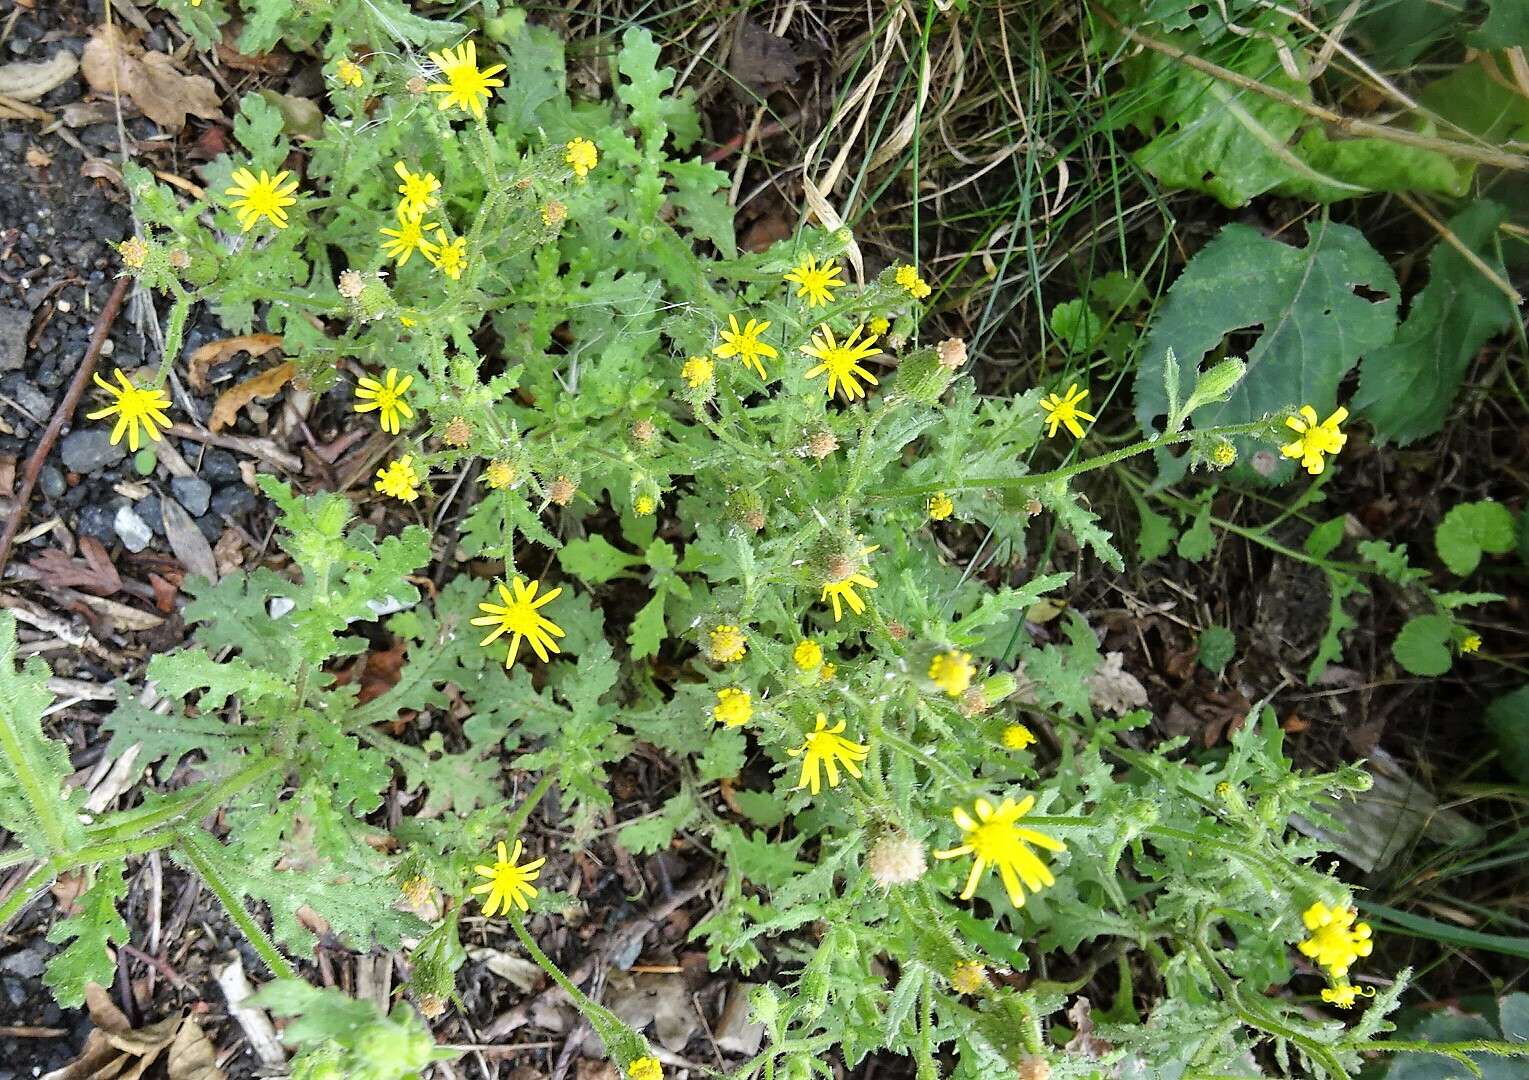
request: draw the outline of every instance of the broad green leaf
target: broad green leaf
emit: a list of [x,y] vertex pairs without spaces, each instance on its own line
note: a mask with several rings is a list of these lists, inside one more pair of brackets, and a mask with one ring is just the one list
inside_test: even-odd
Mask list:
[[1143,349],[1135,386],[1137,420],[1149,431],[1168,410],[1161,359],[1171,347],[1182,366],[1179,398],[1188,399],[1202,359],[1217,353],[1232,333],[1257,331],[1257,340],[1247,353],[1247,373],[1223,404],[1206,404],[1196,415],[1197,427],[1246,422],[1284,408],[1311,403],[1324,417],[1335,406],[1339,382],[1360,357],[1390,340],[1395,324],[1398,289],[1390,268],[1356,229],[1319,220],[1307,226],[1308,244],[1302,249],[1276,241],[1243,224],[1228,225],[1192,259],[1169,291]]
[[1478,29],[1466,37],[1467,44],[1477,49],[1490,50],[1529,47],[1529,6],[1521,0],[1487,0],[1489,14]]
[[1137,537],[1137,556],[1143,562],[1148,562],[1161,557],[1169,551],[1173,543],[1175,529],[1170,519],[1152,510],[1145,501],[1132,493],[1139,517],[1139,529]]
[[1486,724],[1496,742],[1503,767],[1521,783],[1529,784],[1529,686],[1524,686],[1493,701],[1486,711]]
[[1232,659],[1236,650],[1236,636],[1231,630],[1220,626],[1209,626],[1199,636],[1197,644],[1199,662],[1210,671],[1220,673]]
[[558,560],[564,570],[588,584],[601,584],[620,575],[643,562],[642,557],[621,551],[598,534],[585,539],[570,541],[558,551]]
[[46,938],[52,943],[71,942],[68,946],[52,958],[45,969],[44,978],[60,1005],[67,1008],[77,1007],[84,1002],[86,985],[91,982],[111,986],[116,977],[116,965],[109,944],[128,942],[130,934],[115,906],[127,893],[121,861],[104,863],[97,869],[94,884],[77,899],[77,913],[51,927]]
[[1052,309],[1048,320],[1051,330],[1069,351],[1080,353],[1089,351],[1103,332],[1104,323],[1100,315],[1081,299],[1072,299],[1058,304]]
[[1346,517],[1340,516],[1331,519],[1313,528],[1303,543],[1304,550],[1315,558],[1324,559],[1341,543],[1345,535]]
[[[1529,139],[1529,99],[1493,76],[1482,63],[1460,64],[1444,76],[1424,86],[1419,95],[1422,104],[1432,113],[1473,135],[1487,145]],[[1424,4],[1433,0],[1418,0]]]
[[[1510,326],[1515,313],[1507,297],[1449,243],[1440,240],[1430,256],[1429,282],[1414,300],[1392,343],[1368,352],[1362,363],[1359,389],[1351,405],[1374,426],[1377,440],[1404,445],[1440,430],[1469,365],[1485,342]],[[1491,244],[1506,212],[1494,203],[1481,200],[1449,221],[1450,232],[1468,249],[1476,253],[1497,273],[1504,274],[1502,263]]]
[[661,591],[654,594],[633,619],[626,640],[632,650],[631,655],[634,660],[656,655],[666,632],[664,613],[667,591]]
[[1505,554],[1513,549],[1515,536],[1514,520],[1510,511],[1500,503],[1490,500],[1458,504],[1449,510],[1435,532],[1436,547],[1441,560],[1456,576],[1466,576],[1476,569],[1484,553]]
[[1405,624],[1392,645],[1392,654],[1400,665],[1411,674],[1423,676],[1436,676],[1446,673],[1452,665],[1453,658],[1449,647],[1455,624],[1448,616],[1435,614],[1414,617]]
[[1215,548],[1215,537],[1211,522],[1211,511],[1210,500],[1206,499],[1200,506],[1189,528],[1182,533],[1177,541],[1176,550],[1179,556],[1191,562],[1198,562],[1204,560]]

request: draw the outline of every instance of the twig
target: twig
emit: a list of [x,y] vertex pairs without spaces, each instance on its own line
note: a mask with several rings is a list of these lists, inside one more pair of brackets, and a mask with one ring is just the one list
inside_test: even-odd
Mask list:
[[226,449],[236,450],[264,459],[270,463],[294,473],[302,472],[302,462],[300,458],[270,444],[268,440],[236,435],[214,434],[185,424],[175,423],[166,429],[166,434]]
[[60,405],[44,431],[35,450],[27,462],[13,512],[9,516],[0,535],[0,572],[3,572],[41,470],[64,425],[70,420],[87,385],[95,371],[98,357],[131,283],[132,278],[124,277],[118,280],[99,314],[85,353]]
[[1523,298],[1504,277],[1495,270],[1478,254],[1467,246],[1448,226],[1433,215],[1418,201],[1405,192],[1397,192],[1399,199],[1438,233],[1440,239],[1452,247],[1496,288],[1504,294],[1515,308],[1523,304]]

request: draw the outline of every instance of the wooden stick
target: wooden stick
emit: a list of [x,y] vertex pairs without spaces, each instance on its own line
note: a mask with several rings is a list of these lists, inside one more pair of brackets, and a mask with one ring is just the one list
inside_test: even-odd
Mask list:
[[125,276],[119,278],[98,316],[85,353],[60,405],[44,431],[38,445],[26,464],[14,511],[7,519],[0,535],[0,572],[3,572],[41,470],[64,425],[70,420],[86,387],[95,371],[97,360],[133,279]]

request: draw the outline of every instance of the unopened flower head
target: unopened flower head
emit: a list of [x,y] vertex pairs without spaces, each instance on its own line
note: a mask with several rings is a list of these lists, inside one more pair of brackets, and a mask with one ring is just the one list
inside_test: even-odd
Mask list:
[[130,451],[137,453],[140,447],[140,432],[155,443],[162,438],[158,429],[166,429],[172,424],[166,412],[171,403],[163,390],[157,387],[141,388],[131,383],[121,369],[114,371],[117,385],[106,382],[98,372],[93,374],[94,383],[111,398],[111,403],[101,409],[87,414],[87,419],[96,420],[115,416],[117,420],[110,437],[110,444],[116,446],[126,434]]
[[502,490],[515,483],[518,477],[518,471],[513,463],[500,459],[492,459],[485,470],[484,478],[487,485],[494,490]]
[[1097,417],[1082,410],[1081,405],[1088,395],[1088,389],[1081,389],[1075,383],[1070,385],[1065,395],[1060,396],[1053,392],[1042,399],[1040,405],[1047,415],[1044,423],[1048,426],[1047,437],[1054,437],[1060,426],[1065,426],[1069,433],[1080,440],[1085,434],[1079,421],[1094,421]]
[[1356,960],[1370,955],[1373,949],[1372,932],[1368,923],[1357,922],[1357,909],[1350,907],[1329,907],[1318,900],[1302,913],[1302,920],[1311,936],[1298,944],[1299,951],[1325,970],[1333,979],[1342,979]]
[[295,204],[297,200],[293,196],[299,185],[296,179],[288,180],[290,173],[284,170],[272,176],[263,168],[257,177],[247,168],[240,167],[231,174],[233,185],[225,190],[225,195],[235,196],[229,206],[236,212],[242,231],[247,232],[263,217],[280,229],[286,228],[289,220],[286,208]]
[[954,820],[963,833],[962,843],[954,848],[934,853],[936,859],[951,859],[971,854],[974,862],[960,897],[966,901],[973,897],[986,869],[991,866],[997,869],[1008,897],[1016,908],[1024,905],[1026,887],[1033,893],[1055,883],[1055,877],[1032,849],[1038,847],[1054,852],[1067,850],[1062,842],[1036,830],[1017,824],[1035,805],[1035,796],[1028,796],[1018,802],[1006,797],[996,808],[985,798],[976,799],[973,814],[960,807],[953,809]]
[[842,736],[847,723],[842,719],[830,727],[825,713],[817,713],[816,727],[800,747],[788,750],[791,757],[804,756],[797,789],[808,788],[812,796],[819,794],[821,786],[820,770],[826,772],[829,788],[836,788],[840,780],[840,766],[850,775],[858,779],[861,775],[858,763],[864,761],[869,753],[869,749]]
[[1235,447],[1232,443],[1223,441],[1215,445],[1211,452],[1211,462],[1218,470],[1228,468],[1237,462],[1237,453]]
[[578,179],[583,180],[598,163],[599,154],[595,144],[587,138],[577,137],[567,143],[565,147],[564,162],[571,168]]
[[411,907],[421,907],[430,897],[432,889],[430,880],[422,875],[414,875],[402,882],[400,890],[405,901]]
[[1317,475],[1325,470],[1325,456],[1337,455],[1346,444],[1347,436],[1339,429],[1349,416],[1347,408],[1339,407],[1325,420],[1319,422],[1317,413],[1311,405],[1301,406],[1297,415],[1287,417],[1285,425],[1300,436],[1280,449],[1283,456],[1300,460],[1301,465],[1310,475]]
[[884,833],[872,847],[867,857],[866,868],[875,883],[884,889],[912,883],[923,877],[927,868],[926,852],[922,842],[900,830]]
[[727,687],[716,691],[716,703],[712,709],[713,719],[729,727],[738,727],[747,723],[753,714],[752,698],[748,691],[737,688]]
[[142,239],[135,235],[123,240],[118,246],[119,254],[124,264],[133,269],[141,269],[144,265],[149,253],[148,247]]
[[799,641],[793,651],[793,661],[799,670],[806,672],[816,671],[822,665],[824,658],[823,650],[817,641],[809,638]]
[[444,95],[439,102],[439,110],[457,107],[470,112],[480,121],[484,116],[484,104],[490,99],[492,89],[505,86],[503,80],[492,77],[505,69],[503,64],[480,70],[477,66],[475,42],[467,40],[455,49],[449,48],[429,54],[431,60],[440,70],[445,82],[430,84],[426,89],[430,92]]
[[960,995],[976,994],[988,986],[987,972],[983,965],[973,961],[964,961],[955,965],[950,976],[950,983],[953,990]]
[[742,660],[747,653],[747,638],[739,626],[730,624],[719,624],[708,631],[705,641],[707,658],[714,663],[728,664]]
[[474,871],[490,880],[471,888],[471,893],[479,895],[488,894],[481,902],[484,916],[510,911],[511,906],[517,907],[523,912],[528,910],[528,901],[536,896],[538,891],[532,884],[539,876],[540,869],[546,861],[545,856],[519,865],[523,849],[523,842],[517,838],[512,852],[507,852],[506,844],[501,840],[496,846],[497,859],[490,865],[477,865]]
[[808,309],[826,305],[832,301],[832,290],[845,284],[841,269],[833,258],[826,259],[820,264],[814,255],[806,255],[785,277],[784,281],[797,285],[795,296],[805,299]]
[[957,650],[949,650],[934,657],[931,661],[927,677],[950,697],[955,698],[960,697],[970,685],[976,673],[970,654]]
[[651,495],[643,494],[637,496],[633,503],[633,510],[636,516],[641,517],[650,516],[655,513],[657,506],[656,500]]
[[1460,642],[1460,652],[1467,655],[1477,653],[1480,649],[1482,645],[1482,639],[1479,634],[1472,632],[1466,635]]
[[480,646],[487,646],[506,633],[510,634],[510,644],[505,663],[506,670],[515,663],[522,641],[527,641],[538,658],[544,662],[561,651],[555,639],[565,637],[565,631],[545,615],[542,609],[562,593],[560,586],[538,596],[540,581],[535,579],[528,584],[516,574],[508,585],[501,583],[495,586],[503,604],[479,603],[479,609],[486,614],[470,620],[472,625],[495,627],[481,642]]

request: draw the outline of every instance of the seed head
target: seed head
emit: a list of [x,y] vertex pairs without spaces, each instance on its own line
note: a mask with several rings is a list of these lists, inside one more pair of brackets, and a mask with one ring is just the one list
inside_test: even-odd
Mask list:
[[573,480],[565,475],[558,475],[548,487],[548,496],[551,502],[559,506],[566,506],[570,504],[576,492],[577,487]]
[[630,432],[632,439],[642,446],[648,446],[653,440],[656,434],[656,428],[652,421],[646,418],[638,419],[631,427]]
[[924,845],[918,840],[899,830],[882,835],[873,846],[867,858],[867,869],[875,883],[884,888],[912,883],[923,876],[927,867]]
[[838,448],[839,443],[836,437],[830,430],[819,430],[811,433],[808,439],[807,448],[809,455],[815,459],[821,461],[833,453]]
[[144,265],[149,253],[147,245],[141,238],[135,235],[128,238],[119,244],[118,250],[124,264],[130,268],[141,269]]
[[443,433],[443,440],[449,447],[460,448],[467,446],[471,440],[473,433],[471,425],[461,416],[454,416],[447,425]]
[[952,337],[942,341],[936,345],[936,358],[940,366],[951,372],[955,372],[965,364],[967,357],[967,348],[963,339]]
[[1043,509],[1043,505],[1039,499],[1031,497],[1027,502],[1025,508],[1027,515],[1031,517],[1039,516]]
[[1051,1068],[1048,1062],[1042,1057],[1032,1056],[1024,1059],[1019,1063],[1017,1073],[1017,1080],[1049,1080],[1051,1073]]
[[434,1019],[440,1016],[445,1010],[446,1000],[444,996],[432,993],[428,993],[420,996],[417,1003],[420,1014],[427,1019]]
[[190,267],[191,261],[191,257],[188,251],[183,248],[175,248],[168,254],[168,262],[171,267],[178,271],[182,271]]
[[419,95],[426,93],[429,83],[421,76],[417,75],[412,77],[406,82],[405,87],[410,94]]
[[566,220],[568,212],[567,205],[552,199],[541,207],[540,213],[545,226],[549,228],[557,228]]
[[415,875],[403,881],[400,887],[401,892],[406,903],[413,907],[419,907],[429,899],[431,894],[431,884],[428,878],[421,875]]
[[970,687],[961,698],[961,711],[968,717],[974,717],[980,715],[988,710],[990,704],[984,691],[981,687]]
[[360,297],[365,285],[364,277],[359,271],[348,269],[340,273],[337,284],[337,289],[341,296],[347,299],[354,300]]
[[887,623],[887,630],[890,636],[896,641],[904,640],[908,635],[908,629],[906,625],[896,620],[892,620]]

